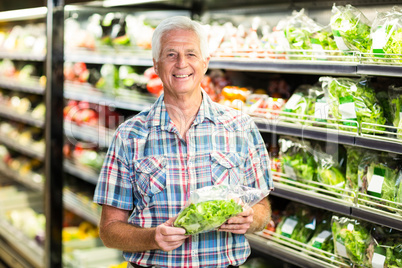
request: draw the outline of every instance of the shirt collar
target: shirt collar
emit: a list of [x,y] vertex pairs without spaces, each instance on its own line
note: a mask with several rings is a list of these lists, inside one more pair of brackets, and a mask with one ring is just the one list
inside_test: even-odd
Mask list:
[[[155,102],[150,109],[147,117],[147,121],[148,127],[164,126],[167,127],[169,126],[171,121],[166,109],[166,106],[164,100],[164,94],[161,95]],[[202,123],[205,119],[209,119],[211,121],[216,124],[219,115],[215,107],[213,102],[206,92],[202,88],[203,99],[198,113],[194,121],[194,124]]]

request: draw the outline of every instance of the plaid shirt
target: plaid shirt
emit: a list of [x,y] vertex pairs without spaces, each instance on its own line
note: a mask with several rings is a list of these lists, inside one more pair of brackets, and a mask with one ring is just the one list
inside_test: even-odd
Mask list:
[[[249,116],[239,111],[214,103],[203,90],[203,100],[197,115],[185,137],[181,137],[173,122],[169,118],[162,95],[151,108],[140,113],[119,126],[107,154],[94,195],[94,203],[105,204],[125,210],[133,210],[129,218],[129,223],[144,227],[156,227],[178,214],[185,204],[191,191],[206,186],[223,183],[240,184],[265,189],[273,188],[272,177],[270,173],[269,158],[264,142],[257,127]],[[243,264],[250,253],[250,247],[244,235],[235,234],[224,232],[213,231],[190,236],[181,247],[169,252],[154,250],[137,253],[123,252],[126,260],[142,266],[156,265],[162,267],[224,267]]]

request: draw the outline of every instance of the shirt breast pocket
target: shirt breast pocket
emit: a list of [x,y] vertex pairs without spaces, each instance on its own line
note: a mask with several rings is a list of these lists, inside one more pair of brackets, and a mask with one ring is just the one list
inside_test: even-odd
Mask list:
[[153,156],[149,157],[146,157],[135,162],[136,178],[136,183],[138,191],[144,196],[151,197],[162,191],[166,188],[166,158],[163,156]]
[[233,185],[241,183],[242,173],[242,168],[241,170],[243,160],[239,155],[235,153],[219,152],[211,152],[211,170],[212,180],[213,184],[221,184],[223,183]]

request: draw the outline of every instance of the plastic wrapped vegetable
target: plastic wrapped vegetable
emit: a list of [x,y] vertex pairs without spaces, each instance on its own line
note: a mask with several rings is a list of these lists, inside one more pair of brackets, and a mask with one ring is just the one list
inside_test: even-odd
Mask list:
[[373,21],[371,30],[372,44],[372,52],[379,54],[374,55],[378,57],[395,58],[399,58],[402,56],[388,54],[402,54],[402,10],[397,7],[393,7],[390,11],[382,12],[377,13],[376,17]]
[[[334,252],[334,245],[331,227],[331,223],[332,215],[329,213],[325,213],[322,217],[318,222],[317,227],[313,235],[309,241],[308,241],[307,245],[317,249],[319,250],[315,251],[314,249],[309,249],[311,250],[318,253],[322,254],[323,256],[330,257]],[[326,252],[330,253],[332,254],[326,254]]]
[[[311,116],[315,116],[315,104],[317,97],[320,93],[322,91],[321,87],[309,85],[300,85],[295,91],[291,97],[286,103],[283,108],[283,112],[293,113],[296,115],[286,115],[287,117],[300,119],[301,120],[310,119],[304,115]],[[307,122],[299,122],[304,124]]]
[[389,92],[391,107],[391,115],[393,119],[393,125],[398,128],[396,132],[397,134],[397,138],[402,140],[402,87],[397,87],[393,85],[390,88]]
[[368,248],[368,258],[366,266],[369,267],[382,267],[393,268],[402,267],[402,232],[389,228],[380,226],[376,226],[372,229],[371,234],[373,238]]
[[345,187],[346,182],[344,166],[346,161],[344,153],[341,146],[331,144],[332,147],[328,145],[325,153],[319,144],[316,144],[314,152],[314,157],[316,161],[317,165],[317,180],[328,186],[324,186],[327,190],[338,193],[342,191]]
[[[383,125],[387,122],[383,114],[383,110],[377,99],[373,88],[369,87],[368,80],[364,78],[360,79],[346,78],[320,77],[323,89],[331,102],[330,109],[334,117],[339,120],[342,120],[343,125],[350,126],[354,126],[361,125],[362,122]],[[364,128],[363,133],[371,133],[371,130],[385,130],[386,127],[370,125],[365,125]],[[349,131],[353,131],[353,129],[340,127]],[[358,124],[352,123],[356,120]]]
[[279,154],[281,161],[281,166],[284,173],[290,178],[296,180],[300,180],[308,183],[312,181],[316,181],[316,175],[317,165],[314,157],[308,149],[311,145],[306,141],[302,142],[296,138],[292,137],[281,137],[278,141],[280,148]]
[[300,204],[290,203],[289,207],[294,207],[287,210],[288,215],[284,217],[277,227],[275,231],[278,234],[291,239],[302,243],[306,243],[311,237],[316,229],[316,219],[315,214],[311,208]]
[[370,33],[371,29],[370,22],[364,15],[361,11],[350,5],[342,6],[336,6],[334,3],[332,10],[333,15],[331,17],[330,23],[335,39],[338,49],[345,51],[350,50],[359,51],[365,53],[369,53],[371,50],[372,39],[370,37]]
[[358,176],[362,183],[362,192],[366,194],[365,199],[372,201],[368,205],[375,206],[371,204],[374,202],[378,204],[376,207],[383,209],[385,209],[384,205],[391,208],[397,207],[394,203],[397,193],[398,187],[398,177],[401,172],[399,166],[402,161],[400,158],[383,155],[379,154],[371,153],[362,158],[358,167]]
[[362,185],[361,180],[358,179],[358,167],[360,162],[363,157],[367,154],[368,150],[362,148],[351,146],[345,146],[347,153],[346,175],[347,183],[346,188],[353,191],[360,191]]
[[188,200],[185,206],[180,212],[174,223],[174,227],[181,227],[185,229],[187,235],[191,235],[204,232],[215,230],[227,220],[259,202],[269,194],[270,190],[263,190],[240,185],[234,185],[218,184],[220,185],[215,185],[203,187],[191,192]]
[[364,265],[367,261],[366,259],[367,249],[371,239],[368,226],[364,223],[360,221],[351,218],[345,217],[339,217],[335,215],[332,218],[332,231],[334,242],[335,254],[346,259],[349,259],[353,264],[358,265]]

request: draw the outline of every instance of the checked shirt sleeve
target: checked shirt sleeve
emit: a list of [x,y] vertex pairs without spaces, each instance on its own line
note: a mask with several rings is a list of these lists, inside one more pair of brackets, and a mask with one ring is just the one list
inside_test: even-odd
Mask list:
[[130,182],[130,170],[127,147],[120,135],[117,131],[108,150],[101,170],[93,199],[95,203],[109,205],[120,209],[129,210],[133,210],[133,194],[132,185]]
[[248,161],[246,161],[246,165],[245,169],[246,173],[246,182],[250,187],[254,187],[262,189],[270,189],[272,190],[274,186],[273,183],[268,152],[266,148],[265,143],[257,127],[252,120],[250,123],[250,128],[248,132],[249,149],[248,156]]

